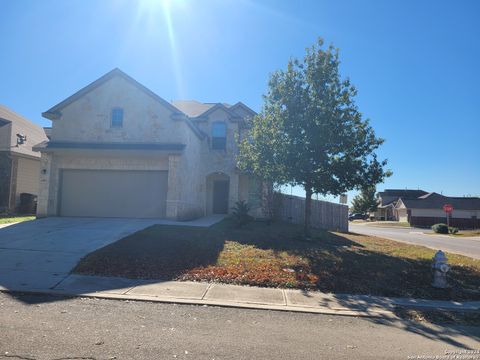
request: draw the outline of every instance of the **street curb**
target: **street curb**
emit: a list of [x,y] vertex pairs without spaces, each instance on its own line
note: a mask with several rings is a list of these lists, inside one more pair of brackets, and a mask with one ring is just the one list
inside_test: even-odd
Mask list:
[[400,319],[393,312],[388,310],[370,311],[363,311],[340,309],[321,308],[304,306],[287,306],[266,304],[262,304],[247,302],[236,302],[188,299],[182,298],[161,297],[142,295],[128,295],[100,293],[71,293],[63,291],[49,290],[16,290],[0,289],[1,293],[22,294],[35,294],[42,295],[61,296],[73,298],[93,298],[111,300],[135,301],[161,303],[167,303],[187,305],[208,306],[212,306],[230,308],[237,308],[257,310],[266,310],[305,313],[324,315],[332,315],[389,319]]
[[[94,298],[110,300],[137,301],[159,303],[166,303],[203,306],[213,306],[231,308],[238,308],[258,310],[265,310],[294,312],[315,314],[347,316],[373,318],[394,319],[400,319],[392,310],[376,306],[374,310],[360,310],[341,308],[316,307],[305,305],[285,305],[265,304],[250,302],[221,301],[162,296],[118,294],[101,292],[83,293],[75,293],[59,290],[20,290],[0,289],[0,292],[15,294],[36,294],[67,297],[74,298],[78,297],[83,298]],[[480,305],[476,302],[446,306],[428,304],[429,300],[392,298],[390,300],[391,307],[396,308],[430,310],[460,312],[476,312],[480,311]]]

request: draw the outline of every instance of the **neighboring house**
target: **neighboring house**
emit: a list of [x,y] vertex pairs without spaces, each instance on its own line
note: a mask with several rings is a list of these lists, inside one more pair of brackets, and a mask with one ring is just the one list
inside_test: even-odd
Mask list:
[[395,209],[399,221],[408,221],[412,226],[427,227],[437,223],[447,223],[447,218],[443,208],[444,205],[449,204],[453,205],[454,211],[450,214],[449,225],[461,228],[480,228],[480,198],[474,197],[452,197],[444,196],[438,193],[432,192],[419,197],[416,199],[408,199],[400,198],[396,204]]
[[4,106],[0,105],[0,212],[7,212],[12,213],[18,210],[20,202],[20,193],[26,193],[37,195],[39,190],[40,155],[36,152],[32,151],[32,146],[47,139],[46,138],[44,131],[41,127],[36,125],[25,118]]
[[394,220],[398,220],[396,215],[395,206],[399,198],[408,199],[415,199],[419,197],[427,194],[428,193],[422,190],[398,189],[387,189],[377,194],[378,198],[378,206],[377,210],[374,214],[374,218],[377,220],[385,220],[389,221]]
[[50,141],[51,138],[51,129],[53,128],[49,127],[45,127],[43,128],[46,136]]
[[169,103],[118,69],[114,69],[41,115],[52,120],[49,142],[40,143],[35,149],[42,153],[41,178],[37,216],[72,216],[165,218],[182,220],[195,218],[214,213],[228,213],[237,200],[245,200],[253,206],[256,213],[260,213],[262,184],[238,170],[236,166],[237,147],[236,136],[243,138],[247,130],[247,119],[255,115],[254,111],[240,102],[233,105],[221,103],[202,103],[195,101],[180,101]]

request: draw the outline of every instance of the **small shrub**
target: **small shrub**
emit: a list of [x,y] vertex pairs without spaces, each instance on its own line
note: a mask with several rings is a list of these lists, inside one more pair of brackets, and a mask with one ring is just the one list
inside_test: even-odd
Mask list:
[[434,232],[440,234],[448,234],[449,232],[449,228],[446,224],[440,223],[438,224],[436,224],[431,227]]
[[459,230],[457,227],[449,227],[449,229],[448,229],[450,234],[457,234]]
[[250,210],[250,206],[244,201],[242,200],[236,202],[234,207],[232,209],[232,217],[238,226],[240,227],[244,226],[252,221],[253,221],[253,217],[248,214]]

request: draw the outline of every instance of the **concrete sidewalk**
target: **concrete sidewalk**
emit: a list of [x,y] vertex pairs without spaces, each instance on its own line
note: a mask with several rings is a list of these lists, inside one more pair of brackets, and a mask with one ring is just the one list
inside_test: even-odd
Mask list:
[[[155,281],[139,280],[111,277],[86,276],[72,274],[56,285],[48,289],[33,289],[31,291],[59,295],[106,298],[111,299],[179,303],[260,309],[291,311],[313,313],[376,317],[395,317],[394,311],[397,306],[412,308],[437,309],[455,311],[480,311],[480,301],[460,303],[456,302],[393,298],[359,295],[328,294],[315,291],[309,291],[216,284],[197,282]],[[25,288],[19,289],[7,289],[0,286],[0,290],[7,291],[26,291]]]

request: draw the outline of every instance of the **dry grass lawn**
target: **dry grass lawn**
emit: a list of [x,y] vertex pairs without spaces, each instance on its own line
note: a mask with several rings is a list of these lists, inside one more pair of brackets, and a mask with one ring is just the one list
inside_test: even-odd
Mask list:
[[333,233],[319,230],[314,232],[313,241],[303,240],[301,226],[281,222],[270,224],[254,222],[239,230],[230,221],[226,220],[209,228],[156,225],[138,232],[94,252],[85,257],[74,269],[76,273],[151,279],[207,281],[273,287],[315,289],[327,292],[453,300],[480,299],[480,261],[460,255],[448,254],[452,269],[450,275],[451,290],[439,290],[431,287],[431,259],[435,252],[427,248],[364,235]]
[[0,225],[2,224],[6,224],[20,222],[34,220],[35,218],[35,216],[0,216]]

